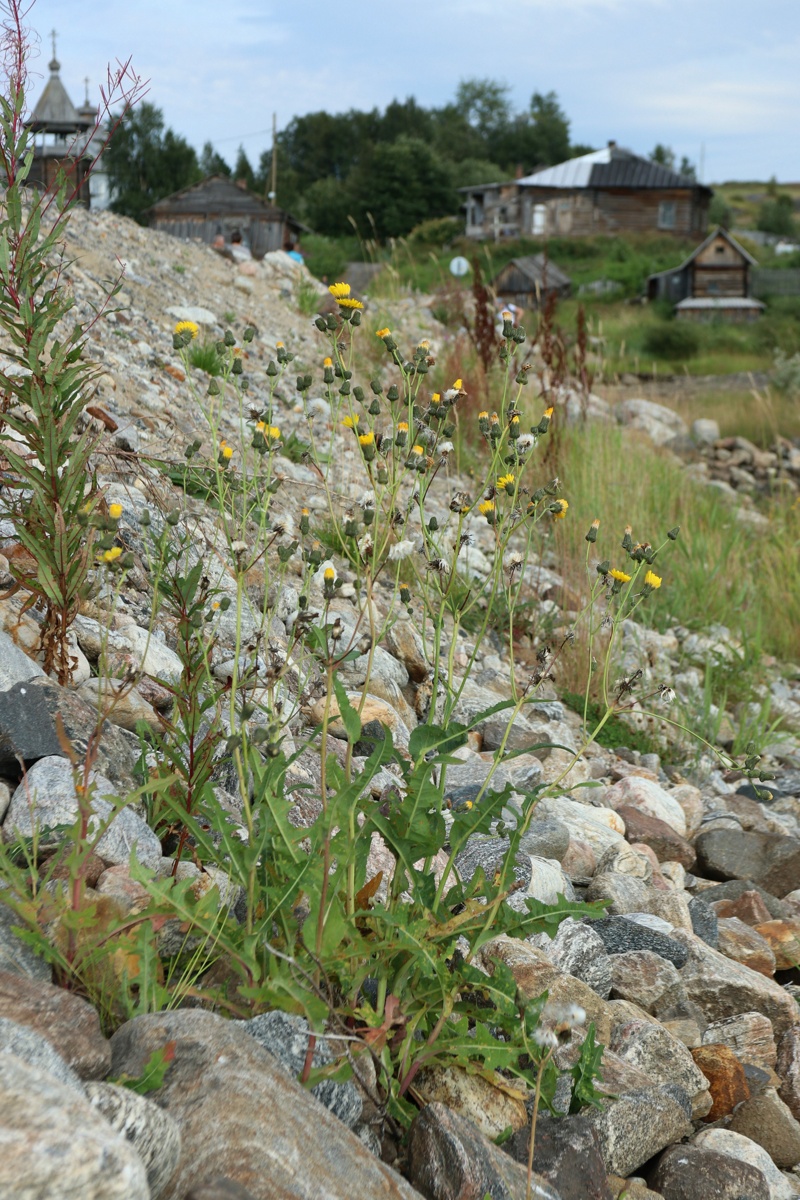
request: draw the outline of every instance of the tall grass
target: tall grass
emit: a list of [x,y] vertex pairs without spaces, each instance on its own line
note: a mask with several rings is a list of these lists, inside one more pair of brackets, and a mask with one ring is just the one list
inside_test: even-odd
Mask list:
[[598,560],[607,554],[609,526],[617,545],[627,524],[632,525],[634,539],[659,543],[671,524],[681,525],[679,565],[665,574],[662,596],[665,602],[650,614],[655,627],[677,623],[697,629],[716,621],[781,660],[800,661],[800,507],[789,498],[770,506],[770,528],[761,530],[738,521],[729,503],[709,488],[691,481],[677,462],[614,426],[598,425],[564,430],[560,438],[558,467],[570,505],[570,520],[558,525],[558,546],[565,578],[574,589],[583,586],[586,544],[583,537],[593,517],[603,515],[603,539],[598,541]]

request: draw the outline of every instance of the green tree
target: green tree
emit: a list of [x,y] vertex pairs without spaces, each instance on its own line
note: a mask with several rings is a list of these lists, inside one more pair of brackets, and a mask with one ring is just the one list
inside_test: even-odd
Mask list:
[[401,137],[391,144],[383,143],[376,146],[369,165],[359,168],[349,181],[354,203],[354,215],[360,224],[371,214],[378,236],[382,238],[404,236],[423,220],[455,213],[458,207],[458,197],[451,183],[447,167],[427,143],[419,139]]
[[709,224],[713,226],[721,226],[727,229],[730,229],[733,219],[732,210],[722,196],[715,194],[712,198],[709,207],[708,214]]
[[231,169],[224,158],[217,152],[209,140],[204,145],[200,157],[199,166],[203,176],[218,175],[224,175],[230,177],[231,173]]
[[233,177],[237,182],[243,180],[249,189],[255,190],[256,186],[256,179],[255,172],[243,147],[240,145],[238,149],[237,155],[233,171]]
[[489,79],[472,79],[461,80],[458,86],[455,101],[455,108],[478,134],[486,142],[504,132],[511,119],[511,111],[508,95],[509,90],[508,85]]
[[697,178],[696,168],[694,164],[690,161],[688,157],[684,155],[681,159],[678,169],[679,174],[695,182]]
[[797,234],[797,229],[793,213],[793,199],[789,193],[782,193],[778,191],[776,178],[772,177],[767,189],[767,197],[760,207],[757,222],[757,228],[762,231],[785,237],[794,238]]
[[163,112],[152,104],[145,102],[124,116],[103,157],[113,197],[111,208],[115,212],[132,217],[141,224],[147,224],[146,211],[157,201],[197,181],[201,176],[196,152],[183,138],[164,126]]
[[675,155],[672,148],[661,143],[657,143],[649,157],[651,161],[661,165],[672,171],[675,167]]
[[506,171],[496,163],[482,159],[469,158],[445,164],[448,168],[452,185],[456,188],[501,181],[506,177]]
[[531,99],[530,112],[539,163],[554,164],[568,159],[570,153],[569,132],[569,122],[558,101],[557,94],[553,90],[544,94],[535,91]]
[[317,180],[306,189],[302,199],[302,214],[304,219],[315,232],[330,237],[342,236],[353,232],[349,219],[354,210],[354,203],[352,193],[346,183],[329,176],[322,179]]

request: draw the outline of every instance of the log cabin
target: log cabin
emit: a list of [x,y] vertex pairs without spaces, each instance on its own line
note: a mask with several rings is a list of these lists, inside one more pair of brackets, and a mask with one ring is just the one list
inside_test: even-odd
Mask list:
[[675,313],[678,318],[705,321],[718,317],[738,321],[752,320],[761,314],[765,306],[751,296],[751,268],[757,265],[752,255],[724,228],[718,226],[678,267],[657,273],[648,277],[647,292],[649,300],[667,299],[675,303]]
[[711,189],[660,164],[636,156],[611,142],[604,148],[510,181],[460,188],[465,197],[466,235],[475,239],[522,237],[613,235],[634,232],[658,231],[684,237],[705,233]]
[[285,211],[265,201],[258,195],[248,190],[244,182],[235,182],[223,175],[213,175],[160,200],[148,210],[149,225],[179,238],[197,239],[211,245],[220,236],[227,242],[237,233],[246,241],[254,258],[262,258],[268,251],[289,249],[307,228]]

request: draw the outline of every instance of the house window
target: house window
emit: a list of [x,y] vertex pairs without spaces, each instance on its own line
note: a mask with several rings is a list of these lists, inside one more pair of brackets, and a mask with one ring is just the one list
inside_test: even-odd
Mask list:
[[546,206],[543,204],[537,204],[533,206],[532,215],[532,235],[544,235],[546,228]]
[[676,206],[674,201],[663,201],[659,203],[658,216],[658,227],[661,229],[674,229],[676,224]]

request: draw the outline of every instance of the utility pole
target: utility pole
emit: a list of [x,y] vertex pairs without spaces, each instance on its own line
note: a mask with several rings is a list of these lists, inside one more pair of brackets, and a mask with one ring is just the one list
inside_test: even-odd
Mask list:
[[277,157],[276,134],[276,114],[273,112],[272,125],[272,151],[270,181],[270,189],[267,196],[271,203],[275,205],[277,193]]

